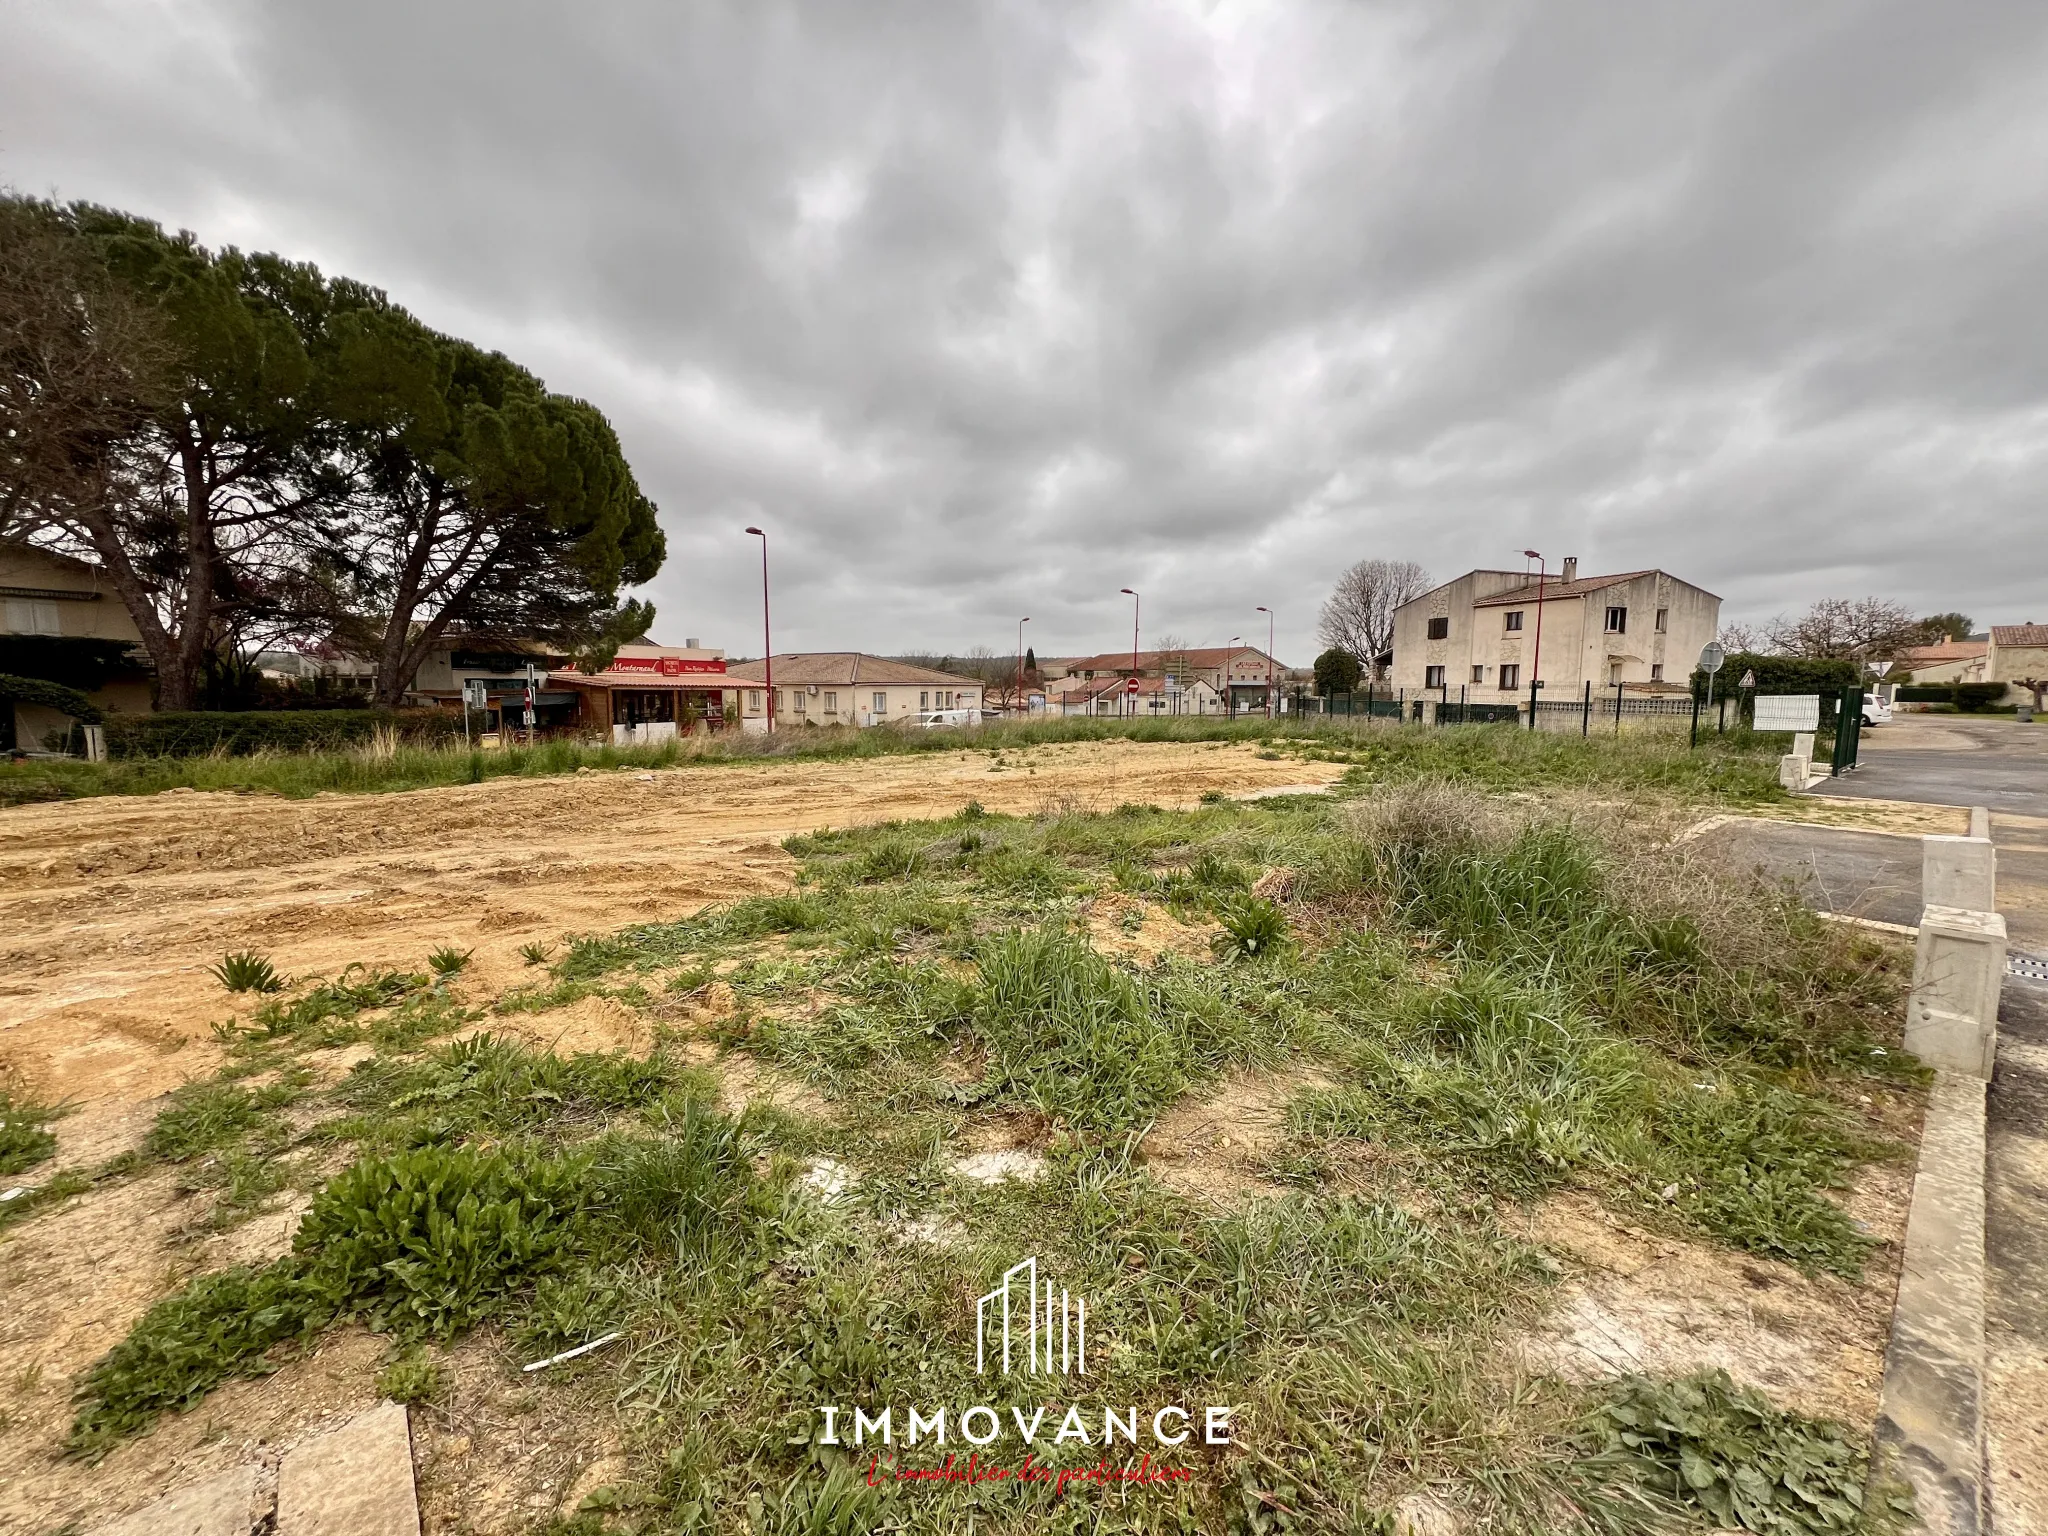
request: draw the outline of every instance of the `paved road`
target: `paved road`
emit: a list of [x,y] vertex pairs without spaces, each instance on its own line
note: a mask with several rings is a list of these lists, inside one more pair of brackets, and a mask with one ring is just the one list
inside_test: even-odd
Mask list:
[[1804,902],[1817,910],[1916,926],[1921,908],[1921,841],[1915,836],[1744,820],[1714,829],[1707,838],[1727,848],[1740,867],[1759,866],[1774,876],[1793,880]]
[[1891,725],[1866,731],[1861,739],[1858,768],[1813,790],[1815,795],[1898,800],[1966,806],[1984,806],[1992,811],[2048,818],[2048,721],[2022,727],[2006,716],[1899,714]]
[[[1864,734],[1860,767],[1811,791],[1821,797],[1885,799],[1989,808],[1999,867],[1998,898],[2013,947],[2039,955],[2048,954],[2048,722],[2020,727],[2010,716],[1899,715],[1891,725]],[[1872,909],[1859,914],[1909,922],[1917,921],[1917,875],[1910,901],[1894,889],[1899,879],[1871,849],[1858,850],[1853,841],[1818,835],[1808,841],[1824,847],[1817,866],[1840,892],[1868,892]],[[1812,852],[1787,844],[1767,863],[1797,872]],[[1899,918],[1888,913],[1914,907],[1915,917]]]

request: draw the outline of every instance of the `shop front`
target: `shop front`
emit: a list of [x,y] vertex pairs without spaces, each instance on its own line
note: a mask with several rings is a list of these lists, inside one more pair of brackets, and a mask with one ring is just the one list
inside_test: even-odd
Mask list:
[[722,655],[649,646],[626,647],[602,673],[586,674],[574,669],[550,671],[548,688],[570,692],[576,697],[575,727],[607,736],[617,744],[643,744],[673,739],[679,735],[726,728],[728,683]]

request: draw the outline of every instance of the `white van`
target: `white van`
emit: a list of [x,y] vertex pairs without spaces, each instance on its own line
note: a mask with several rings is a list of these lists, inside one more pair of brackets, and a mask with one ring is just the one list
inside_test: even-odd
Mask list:
[[925,711],[918,714],[918,726],[925,729],[966,727],[980,724],[981,713],[977,708]]

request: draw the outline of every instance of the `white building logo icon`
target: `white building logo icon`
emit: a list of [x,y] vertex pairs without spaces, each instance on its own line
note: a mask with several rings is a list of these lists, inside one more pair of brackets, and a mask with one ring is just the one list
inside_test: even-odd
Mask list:
[[1002,1373],[1009,1374],[1014,1360],[1020,1371],[1053,1374],[1086,1374],[1086,1302],[1047,1281],[1040,1287],[1036,1257],[1022,1261],[1004,1273],[1000,1287],[977,1299],[977,1372],[985,1374],[989,1367],[996,1310],[1000,1310],[1000,1353]]

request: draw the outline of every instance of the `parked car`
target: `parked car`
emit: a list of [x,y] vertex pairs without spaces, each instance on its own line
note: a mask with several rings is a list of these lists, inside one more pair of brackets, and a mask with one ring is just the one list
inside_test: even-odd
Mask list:
[[981,710],[969,708],[930,711],[922,712],[918,717],[918,725],[924,729],[963,727],[978,725],[981,719]]
[[1893,718],[1893,709],[1890,701],[1870,692],[1865,692],[1862,705],[1862,726],[1869,727],[1890,724]]

